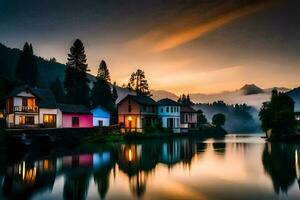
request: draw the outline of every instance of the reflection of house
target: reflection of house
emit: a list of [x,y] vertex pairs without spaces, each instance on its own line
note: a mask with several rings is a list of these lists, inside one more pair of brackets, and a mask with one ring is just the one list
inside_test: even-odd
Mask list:
[[67,128],[84,128],[93,127],[93,116],[90,111],[86,106],[82,105],[62,104],[58,104],[59,110],[61,111],[62,119],[62,127]]
[[180,104],[170,99],[166,98],[161,100],[160,99],[157,103],[158,107],[158,117],[161,121],[162,127],[172,129],[173,132],[178,133],[180,132]]
[[110,112],[105,109],[102,107],[99,106],[91,110],[91,112],[93,115],[93,126],[109,126],[110,124],[110,120],[111,116]]
[[181,128],[183,129],[196,128],[197,122],[197,111],[195,110],[191,107],[187,106],[183,106],[182,108],[181,106],[181,114],[180,112],[181,118]]
[[23,161],[9,168],[6,173],[3,184],[2,192],[7,199],[29,199],[35,194],[42,191],[47,190],[52,190],[54,183],[56,175],[56,165],[54,160],[42,160],[38,161]]
[[55,99],[51,91],[46,89],[30,88],[26,86],[22,86],[12,91],[6,98],[6,119],[8,128],[17,127],[36,127],[40,126],[47,127],[61,127],[61,122],[60,115],[58,115],[58,111]]
[[142,131],[145,127],[149,126],[155,122],[157,116],[156,113],[156,103],[152,98],[145,96],[141,96],[127,95],[125,98],[118,103],[118,120],[119,122],[126,131]]

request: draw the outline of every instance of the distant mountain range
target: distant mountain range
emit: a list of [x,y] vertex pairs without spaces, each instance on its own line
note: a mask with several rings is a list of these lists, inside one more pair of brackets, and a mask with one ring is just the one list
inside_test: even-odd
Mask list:
[[[245,103],[256,108],[260,108],[263,102],[267,101],[269,100],[271,95],[271,91],[275,88],[279,91],[283,92],[287,92],[291,90],[289,88],[279,87],[263,89],[259,87],[254,84],[247,84],[237,90],[231,91],[227,91],[213,94],[195,93],[191,93],[190,96],[191,100],[195,103],[212,103],[212,102],[221,100],[228,104],[240,104]],[[171,99],[176,100],[180,97],[170,92],[162,90],[154,90],[152,91],[151,91],[155,100],[161,99],[162,98],[166,98],[166,97]]]

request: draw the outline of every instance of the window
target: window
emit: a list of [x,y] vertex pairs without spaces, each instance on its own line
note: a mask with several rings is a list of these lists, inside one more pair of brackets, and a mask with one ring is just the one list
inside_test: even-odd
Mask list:
[[173,111],[173,107],[171,107],[171,114]]
[[56,115],[52,114],[44,114],[43,116],[43,120],[45,127],[52,128],[56,127]]
[[19,124],[22,125],[33,125],[34,123],[34,117],[32,116],[20,116],[19,119]]
[[72,117],[72,127],[78,127],[79,125],[79,117]]
[[163,108],[161,108],[160,112],[163,113]]
[[169,112],[169,107],[166,107],[166,112]]
[[98,126],[103,126],[103,120],[98,120]]
[[129,103],[128,108],[128,112],[131,112],[131,105]]

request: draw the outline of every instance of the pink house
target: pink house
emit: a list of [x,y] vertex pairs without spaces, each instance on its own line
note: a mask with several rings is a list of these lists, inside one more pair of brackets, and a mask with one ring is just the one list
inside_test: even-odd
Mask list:
[[93,127],[93,116],[89,109],[85,106],[83,105],[63,104],[59,104],[58,106],[62,116],[62,127],[65,128],[88,128]]

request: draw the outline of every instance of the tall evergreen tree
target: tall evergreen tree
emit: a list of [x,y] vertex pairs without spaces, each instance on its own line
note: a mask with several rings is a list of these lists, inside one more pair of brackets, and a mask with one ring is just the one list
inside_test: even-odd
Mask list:
[[53,93],[55,97],[57,102],[62,103],[65,101],[65,96],[62,84],[59,78],[57,78],[56,81],[55,81],[50,85],[50,89]]
[[118,95],[116,87],[117,87],[116,84],[116,82],[114,82],[113,87],[112,94],[113,98],[113,102],[115,105],[118,98]]
[[132,73],[128,84],[128,88],[131,90],[133,90],[139,95],[151,96],[149,89],[148,81],[147,81],[145,76],[145,72],[140,69],[139,68],[136,72]]
[[113,111],[115,107],[114,105],[114,101],[110,85],[109,80],[110,80],[109,76],[109,72],[107,67],[104,61],[101,61],[101,63],[99,66],[98,73],[92,90],[91,95],[92,106],[101,106],[105,108],[110,111]]
[[110,74],[105,61],[103,60],[102,59],[98,69],[97,77],[101,79],[107,81],[105,82],[110,82]]
[[33,54],[33,49],[31,43],[30,45],[26,42],[23,48],[23,50],[21,54],[17,63],[16,70],[16,76],[19,81],[23,84],[26,84],[32,87],[33,87],[37,86],[38,76],[38,68],[37,63]]
[[87,72],[91,70],[88,69],[87,61],[85,53],[85,49],[83,44],[81,40],[78,39],[77,38],[70,49],[70,53],[68,54],[68,58],[67,67],[65,71],[65,80],[64,85],[66,92],[66,102],[70,103],[77,104],[89,105],[90,101],[89,102],[89,97],[90,89],[88,83],[89,85],[89,80],[87,77]]

